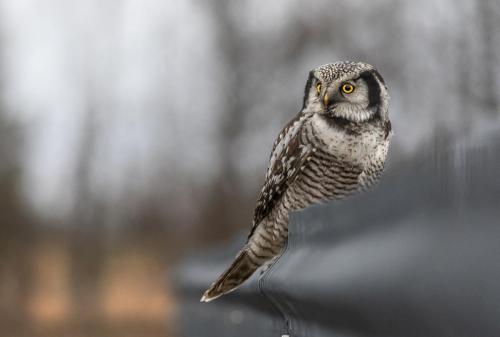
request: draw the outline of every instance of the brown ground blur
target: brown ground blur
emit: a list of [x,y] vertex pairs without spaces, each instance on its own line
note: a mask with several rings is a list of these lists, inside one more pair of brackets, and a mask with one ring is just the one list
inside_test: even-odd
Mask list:
[[14,272],[5,272],[1,274],[0,293],[0,323],[2,331],[9,336],[95,336],[172,336],[173,330],[171,317],[174,306],[174,300],[170,290],[162,261],[139,249],[111,254],[102,264],[103,272],[95,289],[97,291],[84,300],[75,300],[70,273],[71,268],[67,245],[53,240],[34,242],[36,254],[28,257],[26,275],[20,275]]

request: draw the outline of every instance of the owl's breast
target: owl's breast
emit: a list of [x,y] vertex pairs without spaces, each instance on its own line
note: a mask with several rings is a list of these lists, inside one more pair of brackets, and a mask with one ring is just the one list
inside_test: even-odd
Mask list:
[[368,124],[359,126],[355,130],[335,125],[327,120],[326,118],[316,114],[311,119],[306,131],[311,141],[317,146],[336,157],[341,161],[347,164],[366,166],[367,163],[375,160],[384,159],[387,153],[388,139],[386,139],[384,130],[376,124]]

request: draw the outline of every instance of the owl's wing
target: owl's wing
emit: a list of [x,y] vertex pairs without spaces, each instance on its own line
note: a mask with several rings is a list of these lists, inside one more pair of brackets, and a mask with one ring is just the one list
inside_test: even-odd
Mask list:
[[254,212],[253,225],[249,235],[250,237],[260,222],[266,217],[281,198],[288,187],[294,180],[299,172],[301,167],[311,152],[311,146],[302,143],[300,135],[306,116],[299,114],[287,124],[278,137],[273,147],[264,183]]

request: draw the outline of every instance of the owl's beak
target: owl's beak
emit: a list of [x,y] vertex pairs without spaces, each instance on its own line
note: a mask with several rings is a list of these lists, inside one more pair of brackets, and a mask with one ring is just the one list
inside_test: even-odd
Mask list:
[[323,97],[323,103],[325,108],[327,108],[329,103],[329,97],[328,93],[325,93]]
[[323,96],[322,99],[323,104],[325,109],[327,110],[331,108],[333,108],[331,107],[340,101],[340,100],[337,94],[333,91],[326,91]]

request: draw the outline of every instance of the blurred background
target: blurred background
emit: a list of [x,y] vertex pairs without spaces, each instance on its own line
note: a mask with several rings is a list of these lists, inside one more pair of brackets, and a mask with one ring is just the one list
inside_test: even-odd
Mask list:
[[317,65],[342,60],[362,60],[377,66],[388,84],[392,98],[390,112],[395,133],[390,152],[392,166],[434,146],[437,135],[451,139],[500,127],[500,2],[495,0],[476,1],[426,0],[405,3],[394,0],[345,2],[293,0],[262,1],[188,0],[175,2],[155,0],[70,1],[0,0],[0,330],[8,336],[175,336],[176,295],[169,283],[171,267],[182,257],[221,243],[249,228],[253,207],[262,183],[272,143],[286,121],[298,112],[308,71]]

